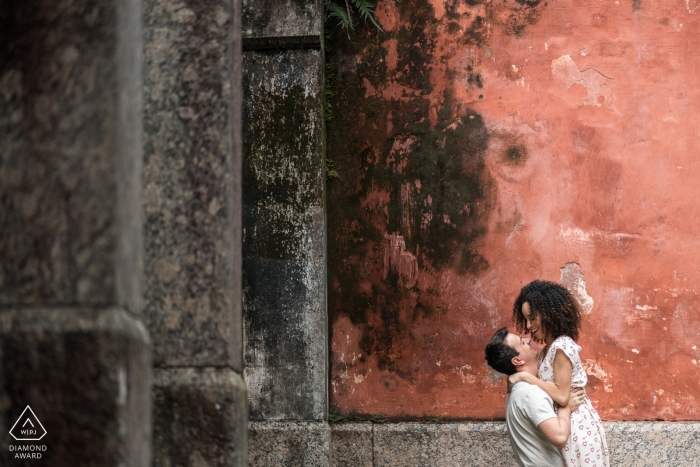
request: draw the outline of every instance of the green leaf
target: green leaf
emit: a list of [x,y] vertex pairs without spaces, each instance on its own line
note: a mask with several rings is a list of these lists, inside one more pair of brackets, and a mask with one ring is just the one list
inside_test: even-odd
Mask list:
[[354,29],[346,10],[330,0],[325,3],[326,13],[329,18],[337,20],[339,26],[345,29]]
[[384,32],[380,25],[379,25],[375,19],[375,4],[371,3],[366,0],[352,0],[352,2],[362,18],[366,21],[370,20],[375,27],[382,32]]

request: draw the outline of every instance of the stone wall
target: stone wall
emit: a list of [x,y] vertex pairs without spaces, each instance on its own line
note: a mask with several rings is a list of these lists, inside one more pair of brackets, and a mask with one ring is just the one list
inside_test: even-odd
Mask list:
[[239,466],[247,463],[247,410],[245,384],[242,379],[241,307],[241,142],[240,138],[241,84],[240,1],[172,1],[146,0],[144,24],[145,57],[144,78],[144,115],[145,145],[143,193],[145,218],[145,317],[154,342],[154,465],[184,465]]
[[[90,0],[58,2],[40,0],[31,2],[7,1],[0,4],[0,401],[0,465],[79,465],[148,467],[151,463],[151,344],[143,320],[141,195],[142,141],[141,134],[142,6],[139,0],[97,2]],[[14,451],[16,446],[34,448],[41,460],[21,460]],[[37,429],[37,435],[8,432],[16,426]],[[36,417],[30,426],[25,417],[30,411]]]
[[[441,467],[476,466],[517,467],[504,422],[483,422],[479,423],[401,423],[383,424],[361,423],[332,423],[332,465],[340,467],[371,467],[375,466],[396,467]],[[699,427],[697,423],[622,422],[605,422],[605,427],[610,453],[611,467],[625,467],[629,466],[652,467],[664,466],[689,467],[697,465]]]
[[244,377],[247,385],[250,417],[250,465],[261,466],[329,465],[330,457],[330,430],[327,423],[327,367],[326,263],[324,187],[325,173],[323,98],[323,57],[321,46],[323,17],[322,2],[308,1],[283,2],[249,1],[243,4],[244,53],[243,66],[243,127],[244,131],[243,208]]

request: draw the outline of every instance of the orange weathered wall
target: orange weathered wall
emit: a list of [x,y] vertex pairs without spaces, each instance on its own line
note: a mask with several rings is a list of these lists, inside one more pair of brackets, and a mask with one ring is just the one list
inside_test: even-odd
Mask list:
[[577,294],[586,312],[580,342],[589,378],[589,394],[605,420],[698,420],[700,315],[697,292],[700,278],[700,160],[696,150],[700,120],[700,0],[380,0],[376,11],[383,33],[364,26],[347,36],[337,33],[328,53],[334,119],[328,125],[328,154],[340,176],[328,181],[329,253],[329,308],[331,316],[331,412],[349,415],[379,413],[398,419],[442,416],[452,419],[487,419],[503,416],[505,382],[484,364],[483,347],[497,328],[510,324],[511,306],[521,286],[535,278],[561,281]]

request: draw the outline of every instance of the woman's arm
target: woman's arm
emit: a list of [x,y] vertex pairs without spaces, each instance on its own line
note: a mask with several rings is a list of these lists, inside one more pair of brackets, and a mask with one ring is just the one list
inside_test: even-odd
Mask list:
[[571,387],[573,366],[571,362],[566,354],[561,350],[557,348],[553,364],[554,380],[554,384],[542,381],[542,385],[537,385],[546,392],[553,400],[557,404],[561,406],[568,405]]
[[511,385],[521,381],[536,385],[546,392],[552,398],[554,402],[560,406],[566,406],[569,401],[571,387],[572,373],[572,363],[562,350],[556,349],[555,357],[553,367],[555,384],[546,382],[526,372],[518,372],[508,378]]

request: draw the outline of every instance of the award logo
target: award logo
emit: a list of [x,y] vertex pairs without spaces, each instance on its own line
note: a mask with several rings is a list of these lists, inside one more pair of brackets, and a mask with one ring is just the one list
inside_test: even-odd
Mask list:
[[[29,406],[27,406],[9,432],[16,441],[40,441],[47,433],[45,429],[37,417]],[[9,450],[15,453],[14,459],[42,459],[42,453],[46,451],[46,445],[24,444],[15,445],[9,444]]]

